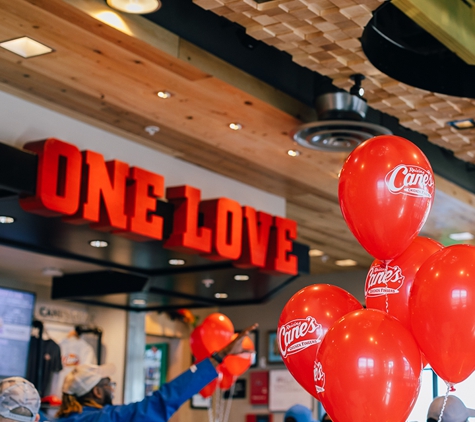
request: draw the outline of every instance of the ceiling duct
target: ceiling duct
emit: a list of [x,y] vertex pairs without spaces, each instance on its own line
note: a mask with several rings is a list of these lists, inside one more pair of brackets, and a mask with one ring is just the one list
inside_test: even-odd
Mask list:
[[375,136],[392,133],[388,129],[376,124],[364,122],[368,106],[362,95],[363,91],[360,84],[364,77],[360,75],[353,75],[352,79],[355,80],[355,86],[351,88],[352,93],[342,92],[327,93],[317,97],[315,105],[318,121],[304,124],[291,133],[293,140],[302,146],[316,150],[334,152],[350,152],[361,143]]

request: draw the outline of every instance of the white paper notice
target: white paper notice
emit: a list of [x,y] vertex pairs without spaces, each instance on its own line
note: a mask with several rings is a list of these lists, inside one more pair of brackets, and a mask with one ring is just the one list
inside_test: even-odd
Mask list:
[[296,404],[300,404],[312,409],[313,405],[313,398],[293,377],[287,369],[280,370],[269,370],[269,410],[272,412],[285,412],[292,406]]

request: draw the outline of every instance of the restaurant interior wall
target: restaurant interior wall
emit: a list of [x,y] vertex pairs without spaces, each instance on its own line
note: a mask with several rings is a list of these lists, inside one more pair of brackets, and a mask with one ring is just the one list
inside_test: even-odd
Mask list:
[[17,279],[0,274],[0,286],[32,292],[36,294],[34,317],[44,323],[44,336],[50,336],[56,343],[64,338],[74,327],[74,323],[63,318],[44,316],[44,311],[40,312],[40,308],[56,311],[64,309],[71,313],[86,315],[88,326],[100,328],[102,332],[101,363],[113,363],[116,368],[113,380],[117,382],[114,403],[122,403],[123,397],[123,385],[125,361],[126,333],[126,311],[85,305],[58,300],[51,300],[51,289],[49,285],[51,281],[49,277],[44,277],[44,284]]

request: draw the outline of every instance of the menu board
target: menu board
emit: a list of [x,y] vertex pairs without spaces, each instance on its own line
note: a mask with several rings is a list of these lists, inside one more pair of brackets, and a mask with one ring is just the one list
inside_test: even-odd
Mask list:
[[12,289],[0,288],[0,354],[3,358],[0,361],[0,377],[19,376],[25,377],[27,367],[29,343],[30,341],[32,320],[35,300],[35,293],[27,292]]

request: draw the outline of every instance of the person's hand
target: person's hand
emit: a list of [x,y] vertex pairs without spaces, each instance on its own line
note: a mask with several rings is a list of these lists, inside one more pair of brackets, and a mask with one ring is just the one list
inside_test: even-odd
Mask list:
[[[254,350],[245,349],[242,345],[244,337],[246,337],[249,333],[257,328],[259,324],[255,323],[254,324],[246,328],[239,333],[235,338],[235,339],[216,353],[218,358],[222,361],[226,356],[231,354],[233,355],[242,353],[247,352],[254,352]],[[216,367],[220,363],[215,358],[211,357],[212,362]]]

